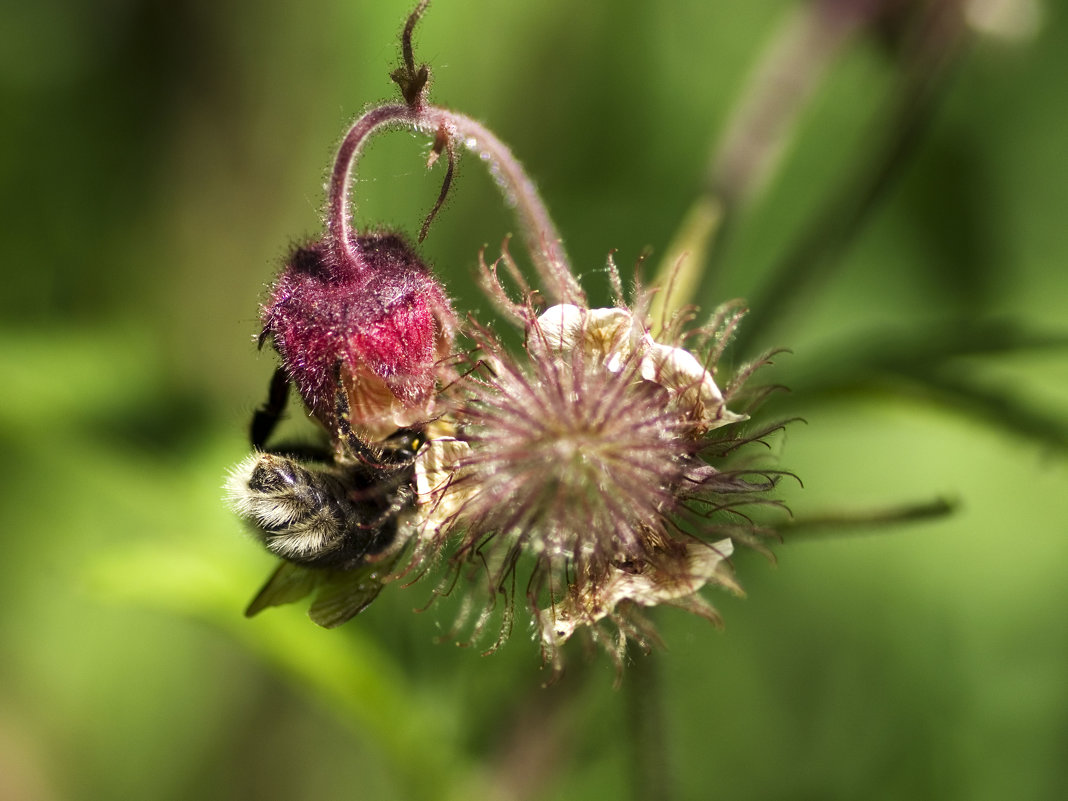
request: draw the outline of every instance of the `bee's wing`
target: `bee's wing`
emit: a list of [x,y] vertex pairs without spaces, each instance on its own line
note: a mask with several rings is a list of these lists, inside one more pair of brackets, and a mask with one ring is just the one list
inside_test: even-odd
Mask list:
[[346,622],[363,610],[376,598],[384,585],[380,576],[389,572],[382,564],[361,565],[353,570],[328,572],[322,577],[320,589],[308,613],[313,622],[325,628],[333,628]]
[[245,612],[246,617],[252,617],[266,608],[295,602],[307,596],[315,587],[319,579],[314,571],[288,562],[283,561],[274,572],[249,605]]

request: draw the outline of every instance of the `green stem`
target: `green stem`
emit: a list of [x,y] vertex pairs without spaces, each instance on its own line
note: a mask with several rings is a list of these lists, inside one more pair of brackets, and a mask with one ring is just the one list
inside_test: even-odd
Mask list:
[[654,652],[637,658],[629,668],[624,680],[625,710],[631,755],[633,801],[669,801],[674,795],[670,779],[671,774],[665,728],[662,684],[658,654]]

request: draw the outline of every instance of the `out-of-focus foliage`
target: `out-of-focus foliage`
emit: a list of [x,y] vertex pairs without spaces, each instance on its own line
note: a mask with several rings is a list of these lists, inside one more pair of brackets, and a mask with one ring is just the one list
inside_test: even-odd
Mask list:
[[[519,636],[493,658],[435,642],[453,599],[415,615],[430,589],[387,590],[366,613],[336,632],[316,629],[296,606],[242,618],[240,613],[271,566],[220,502],[223,471],[246,453],[245,424],[273,369],[271,355],[255,353],[256,305],[287,247],[318,229],[324,170],[343,125],[367,103],[388,96],[406,2],[198,3],[54,1],[7,4],[0,12],[0,173],[3,250],[0,339],[3,558],[0,562],[0,797],[17,799],[463,797],[625,797],[629,785],[628,686],[614,692],[608,660],[577,660],[561,684],[542,690],[536,645]],[[751,553],[735,560],[749,597],[716,599],[728,623],[723,634],[682,613],[657,617],[669,650],[654,655],[663,697],[662,744],[679,798],[1061,798],[1068,792],[1068,651],[1066,562],[1068,362],[1062,349],[1068,293],[1065,210],[1068,23],[1062,3],[1016,4],[1041,11],[1033,37],[1013,43],[977,36],[963,54],[917,147],[822,282],[751,339],[757,347],[789,346],[769,378],[797,388],[775,408],[806,417],[773,445],[806,486],[786,490],[797,518],[855,514],[948,496],[960,502],[951,518],[863,535],[785,542],[775,569]],[[621,266],[666,245],[700,188],[707,158],[753,64],[793,2],[738,2],[436,3],[420,27],[416,54],[434,69],[434,99],[482,119],[507,140],[538,181],[590,290],[607,298],[603,259],[612,248]],[[758,294],[829,196],[861,165],[895,66],[873,37],[860,37],[832,63],[768,187],[732,224],[700,303]],[[486,306],[470,279],[480,245],[494,249],[512,223],[491,182],[469,158],[423,249],[463,309]],[[439,190],[422,139],[397,133],[376,142],[360,169],[359,220],[416,230]]]

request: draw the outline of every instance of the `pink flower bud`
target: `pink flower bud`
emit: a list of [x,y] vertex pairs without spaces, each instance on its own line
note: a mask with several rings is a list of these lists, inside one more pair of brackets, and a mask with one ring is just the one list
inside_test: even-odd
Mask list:
[[352,428],[365,439],[382,439],[395,429],[425,420],[431,416],[437,362],[448,354],[457,324],[445,291],[407,243],[394,233],[378,233],[356,236],[347,252],[322,240],[296,249],[288,261],[262,310],[265,336],[269,335],[282,358],[284,368],[313,416],[330,429],[334,429],[337,394],[342,387],[346,391]]

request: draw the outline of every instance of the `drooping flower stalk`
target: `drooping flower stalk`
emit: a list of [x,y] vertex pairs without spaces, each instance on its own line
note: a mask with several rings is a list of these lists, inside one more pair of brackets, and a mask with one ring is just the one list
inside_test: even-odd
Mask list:
[[573,275],[558,232],[533,182],[507,146],[485,126],[468,116],[443,108],[420,102],[415,104],[393,104],[372,108],[356,121],[345,136],[339,148],[330,180],[326,216],[333,246],[352,258],[351,229],[352,206],[350,194],[354,166],[369,137],[381,128],[406,126],[433,136],[442,130],[451,141],[460,143],[487,164],[508,205],[513,208],[522,228],[523,237],[548,296],[555,302],[581,304],[586,300],[583,291]]

